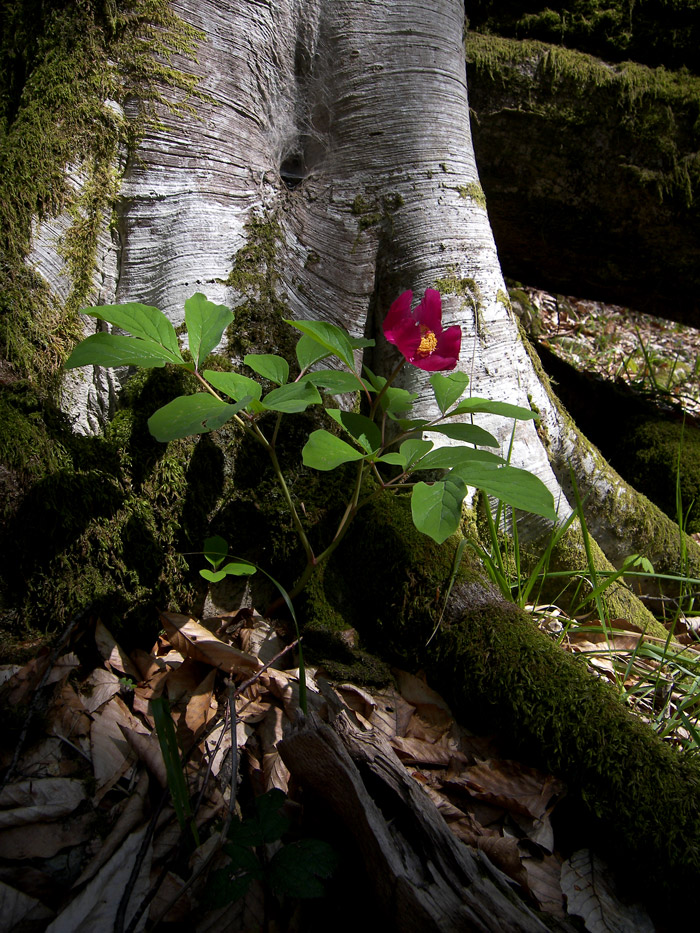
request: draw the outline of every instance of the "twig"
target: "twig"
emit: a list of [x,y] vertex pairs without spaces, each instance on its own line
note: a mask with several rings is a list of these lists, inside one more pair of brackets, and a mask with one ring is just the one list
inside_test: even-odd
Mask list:
[[[132,870],[122,895],[117,912],[113,928],[114,933],[123,933],[127,908],[141,869],[142,864],[155,831],[156,825],[166,801],[170,797],[167,788],[161,796],[159,803],[152,816],[133,865]],[[165,876],[163,873],[156,883],[146,894],[139,905],[127,929],[127,933],[134,931],[141,916],[156,893]]]
[[243,692],[258,681],[261,675],[286,653],[295,647],[301,641],[303,636],[300,636],[280,651],[280,652],[267,662],[250,679],[246,681],[237,688],[234,694],[235,699]]

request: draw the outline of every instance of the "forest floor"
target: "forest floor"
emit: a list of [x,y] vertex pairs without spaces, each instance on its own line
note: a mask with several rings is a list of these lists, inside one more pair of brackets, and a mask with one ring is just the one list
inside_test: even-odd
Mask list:
[[636,389],[652,393],[681,405],[686,412],[697,418],[700,414],[700,329],[617,306],[599,302],[555,295],[532,288],[521,288],[536,313],[527,315],[524,325],[532,336],[578,370],[595,373],[608,380],[619,380]]
[[[319,820],[281,758],[277,744],[294,730],[300,701],[298,664],[272,624],[248,607],[201,621],[172,613],[161,614],[163,630],[155,644],[126,654],[98,619],[80,619],[53,651],[45,649],[28,664],[0,668],[0,701],[14,716],[0,761],[6,771],[0,802],[0,929],[32,933],[48,929],[73,931],[147,929],[212,931],[354,929],[372,908],[372,879],[362,872],[363,855],[351,841],[352,830]],[[616,893],[614,875],[589,848],[568,848],[566,828],[556,816],[567,789],[557,778],[502,756],[494,736],[476,736],[455,721],[440,694],[419,675],[394,670],[394,684],[377,690],[326,681],[322,670],[306,670],[309,710],[326,723],[343,716],[357,731],[375,731],[388,742],[390,753],[419,785],[456,837],[486,854],[510,880],[529,908],[551,916],[564,930],[607,930],[605,917],[615,918],[616,929],[640,932],[664,929],[638,904],[624,903]],[[540,340],[578,367],[672,394],[693,414],[700,413],[700,331],[597,303],[566,299],[527,289],[528,300],[536,308]],[[540,614],[540,626],[569,650],[587,655],[592,673],[615,683],[614,661],[600,656],[601,641],[589,633],[563,632],[565,618],[553,606]],[[155,720],[152,700],[167,697],[174,731]],[[640,643],[640,633],[622,630],[613,638],[621,655]],[[365,906],[349,893],[360,878]],[[185,760],[180,767],[173,755],[173,735]],[[322,894],[326,897],[300,901],[295,895]],[[190,789],[183,795],[182,774]],[[647,719],[654,711],[636,710]]]

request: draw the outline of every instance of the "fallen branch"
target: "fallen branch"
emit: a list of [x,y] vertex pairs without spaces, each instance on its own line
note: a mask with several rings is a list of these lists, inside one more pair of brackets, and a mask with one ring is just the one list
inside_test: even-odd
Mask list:
[[423,789],[410,777],[385,738],[373,732],[360,732],[344,712],[340,714],[333,728],[312,716],[300,729],[279,744],[280,755],[294,777],[337,816],[358,847],[383,916],[382,924],[405,933],[450,933],[460,931],[543,931],[557,927],[546,927],[514,893],[506,877],[481,854],[456,839]]

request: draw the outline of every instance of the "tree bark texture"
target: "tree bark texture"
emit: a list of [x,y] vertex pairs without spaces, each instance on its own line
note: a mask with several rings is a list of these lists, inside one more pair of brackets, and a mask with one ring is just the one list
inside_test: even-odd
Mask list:
[[506,879],[485,857],[455,838],[425,792],[408,774],[387,741],[377,734],[365,733],[353,726],[346,714],[341,713],[333,727],[313,720],[279,744],[280,754],[294,777],[330,807],[358,846],[371,887],[385,915],[376,921],[384,928],[405,933],[439,933],[521,931],[540,933],[555,927],[547,926],[510,890]]
[[[473,394],[537,408],[542,423],[518,423],[510,462],[538,474],[554,494],[562,518],[570,512],[569,461],[574,464],[598,542],[615,564],[635,550],[647,551],[651,542],[640,528],[640,501],[585,440],[557,404],[528,356],[509,305],[479,184],[470,135],[463,39],[463,8],[459,0],[374,0],[287,0],[275,3],[175,0],[173,10],[204,33],[195,68],[205,100],[197,102],[197,119],[164,110],[160,127],[151,127],[124,169],[116,231],[103,231],[93,303],[140,301],[162,308],[176,325],[182,324],[184,300],[196,291],[235,307],[245,300],[245,288],[225,284],[234,261],[249,239],[250,221],[274,219],[280,228],[273,288],[291,317],[329,320],[343,325],[354,335],[380,338],[368,360],[376,371],[388,371],[396,362],[395,351],[382,341],[380,324],[392,300],[403,290],[438,286],[443,294],[445,324],[460,323],[464,337],[460,367],[470,375]],[[92,376],[70,379],[67,406],[83,429],[94,430],[109,409],[118,383],[99,369]],[[68,221],[61,216],[38,226],[32,261],[59,295],[66,291],[66,273],[56,247]],[[435,403],[423,373],[412,370],[404,375],[405,386],[420,392],[416,415],[431,416]],[[507,450],[512,426],[498,417],[479,418]],[[543,518],[520,516],[521,537],[535,537],[547,531]],[[646,501],[641,509],[656,533],[670,523]],[[660,550],[661,569],[671,569],[677,548]]]

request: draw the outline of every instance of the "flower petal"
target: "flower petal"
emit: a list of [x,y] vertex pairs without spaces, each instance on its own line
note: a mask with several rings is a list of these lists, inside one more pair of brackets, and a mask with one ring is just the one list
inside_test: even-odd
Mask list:
[[437,335],[442,331],[442,320],[441,297],[439,291],[429,288],[425,290],[424,296],[416,309],[414,316],[418,323],[426,327]]
[[414,323],[411,313],[411,304],[413,295],[412,291],[408,290],[402,293],[392,304],[383,322],[383,331],[386,338],[389,342],[396,344],[396,335],[403,333],[407,329],[407,325],[413,325]]
[[409,359],[413,365],[425,371],[433,372],[454,369],[459,357],[461,342],[461,328],[456,324],[437,334],[437,347],[430,356],[419,359]]

